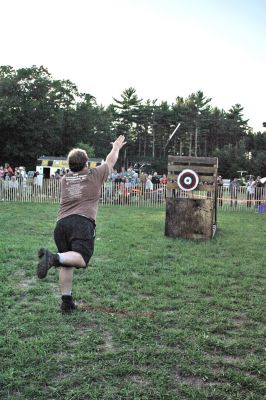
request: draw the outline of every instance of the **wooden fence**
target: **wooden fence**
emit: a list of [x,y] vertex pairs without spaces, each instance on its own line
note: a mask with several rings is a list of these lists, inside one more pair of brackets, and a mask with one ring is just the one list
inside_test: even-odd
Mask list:
[[[146,190],[144,182],[133,186],[111,182],[106,182],[102,188],[100,204],[105,205],[130,206],[141,207],[164,207],[166,197],[210,198],[214,192],[200,192],[196,190],[192,192],[184,192],[176,189],[168,190],[165,185],[154,185],[152,190]],[[23,180],[0,180],[0,198],[2,201],[46,203],[59,203],[60,199],[60,180],[52,179],[43,180],[40,185],[34,185],[32,179],[25,179]],[[253,196],[248,198],[245,186],[240,188],[233,196],[228,187],[224,187],[218,191],[217,207],[221,209],[238,211],[242,210],[250,212],[255,211],[266,212],[266,188],[257,188]]]

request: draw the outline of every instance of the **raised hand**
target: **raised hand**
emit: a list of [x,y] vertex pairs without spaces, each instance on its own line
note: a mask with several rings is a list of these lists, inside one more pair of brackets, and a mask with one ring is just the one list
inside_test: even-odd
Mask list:
[[115,141],[111,143],[113,147],[113,149],[115,149],[119,150],[126,144],[124,135],[120,135]]

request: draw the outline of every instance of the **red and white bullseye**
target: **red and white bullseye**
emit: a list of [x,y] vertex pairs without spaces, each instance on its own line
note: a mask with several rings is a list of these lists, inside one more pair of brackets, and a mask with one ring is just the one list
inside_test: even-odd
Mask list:
[[190,191],[195,190],[199,183],[199,178],[196,172],[190,169],[185,169],[178,175],[177,182],[179,188],[184,191]]

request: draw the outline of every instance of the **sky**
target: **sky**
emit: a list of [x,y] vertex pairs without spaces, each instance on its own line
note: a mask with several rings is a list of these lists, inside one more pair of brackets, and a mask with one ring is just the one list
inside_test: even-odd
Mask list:
[[235,104],[240,103],[244,108],[244,115],[255,132],[263,131],[262,122],[266,121],[266,45],[266,0],[54,0],[0,0],[1,10],[0,36],[1,40],[0,65],[10,65],[15,68],[44,65],[55,79],[68,79],[77,85],[79,91],[89,93],[96,97],[97,103],[107,106],[127,88],[134,87],[139,97],[145,100],[152,99],[174,103],[177,96],[184,97],[199,90],[203,91],[205,96],[212,99],[211,105],[227,111]]

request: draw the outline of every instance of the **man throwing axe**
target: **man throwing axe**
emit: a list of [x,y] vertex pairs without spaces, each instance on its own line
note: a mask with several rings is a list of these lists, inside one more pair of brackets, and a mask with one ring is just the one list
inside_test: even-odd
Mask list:
[[41,248],[38,253],[39,260],[37,268],[37,276],[41,279],[45,278],[50,267],[59,267],[59,280],[62,297],[62,301],[61,308],[62,312],[70,312],[76,308],[75,304],[72,298],[72,285],[74,268],[86,268],[93,254],[95,237],[96,219],[102,184],[106,181],[110,173],[118,158],[120,149],[125,145],[125,137],[121,134],[112,144],[112,150],[107,156],[105,161],[102,165],[92,169],[87,168],[88,157],[86,151],[79,149],[72,149],[68,155],[68,161],[70,172],[65,175],[61,181],[61,198],[56,225],[54,231],[54,239],[59,253],[52,253],[47,249]]

